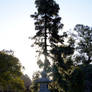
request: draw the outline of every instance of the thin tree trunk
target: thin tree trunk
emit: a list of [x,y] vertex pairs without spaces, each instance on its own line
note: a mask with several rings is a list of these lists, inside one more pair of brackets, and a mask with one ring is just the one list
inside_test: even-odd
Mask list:
[[46,13],[45,16],[45,23],[44,24],[45,28],[44,26],[45,34],[44,40],[45,38],[44,42],[45,40],[44,44],[45,42],[45,50],[44,48],[45,56],[44,67],[44,71],[46,71],[47,65],[46,66],[47,58],[47,24]]

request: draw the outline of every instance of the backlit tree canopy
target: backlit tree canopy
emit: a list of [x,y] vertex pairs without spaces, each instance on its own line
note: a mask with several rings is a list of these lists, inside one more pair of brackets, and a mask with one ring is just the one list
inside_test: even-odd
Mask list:
[[75,31],[77,31],[78,32],[79,40],[77,48],[76,48],[80,55],[78,57],[77,55],[76,61],[82,62],[83,63],[88,64],[92,62],[92,28],[91,27],[79,24],[75,26]]
[[[57,4],[56,3],[54,0],[35,0],[36,8],[37,8],[37,12],[35,12],[32,16],[31,14],[32,19],[33,17],[35,21],[34,25],[35,23],[35,29],[36,31],[37,29],[36,34],[33,38],[35,40],[34,45],[38,46],[37,50],[39,53],[40,54],[44,54],[45,56],[46,62],[43,64],[45,64],[44,68],[45,66],[46,71],[49,69],[46,69],[46,67],[48,67],[50,65],[48,57],[50,54],[50,49],[54,47],[55,44],[56,46],[56,43],[60,42],[61,44],[62,40],[59,34],[59,28],[60,30],[63,26],[64,25],[60,22],[61,18],[61,16],[60,18],[58,14],[59,10],[59,5]],[[37,60],[40,61],[42,60]]]

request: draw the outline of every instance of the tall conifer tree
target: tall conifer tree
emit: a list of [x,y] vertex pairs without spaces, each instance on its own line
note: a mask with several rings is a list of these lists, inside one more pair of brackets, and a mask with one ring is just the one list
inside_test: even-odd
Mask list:
[[[54,45],[58,43],[59,41],[61,44],[62,40],[59,34],[59,28],[60,30],[63,26],[64,25],[60,22],[61,18],[61,16],[60,18],[58,14],[59,10],[59,5],[57,4],[56,3],[54,0],[35,0],[36,8],[37,8],[37,12],[35,12],[32,16],[31,14],[32,19],[33,17],[35,21],[35,30],[37,30],[37,31],[34,37],[32,38],[35,40],[34,45],[37,45],[40,49],[38,50],[39,54],[44,54],[45,58],[44,65],[43,63],[45,71],[46,71],[50,70],[48,68],[49,65],[50,67],[50,63],[48,57],[50,54],[50,49],[54,47]],[[41,65],[41,62],[37,62],[40,63]]]
[[[51,59],[50,60],[53,60],[53,63],[51,69],[52,67],[53,73],[53,77],[55,78],[53,78],[55,82],[51,84],[50,86],[52,89],[52,91],[59,92],[63,91],[62,90],[62,89],[66,92],[67,92],[67,83],[65,79],[66,76],[67,78],[67,73],[65,76],[65,73],[61,71],[62,69],[66,71],[65,72],[69,69],[70,69],[72,63],[71,63],[72,61],[65,63],[64,62],[64,58],[61,57],[61,55],[68,55],[73,53],[73,48],[71,47],[72,45],[67,46],[65,47],[63,42],[64,42],[63,36],[64,37],[68,36],[67,35],[65,32],[63,35],[60,35],[60,29],[62,29],[63,25],[61,22],[61,17],[59,17],[58,12],[59,14],[59,9],[60,9],[58,4],[53,0],[35,0],[36,8],[37,8],[37,12],[35,12],[32,16],[31,14],[32,19],[33,17],[35,21],[34,25],[35,23],[35,30],[37,30],[35,36],[32,38],[35,40],[34,45],[38,46],[38,48],[37,53],[38,51],[40,55],[44,54],[45,58],[45,62],[42,64],[43,63],[38,60],[38,63],[41,67],[43,64],[44,68],[44,69],[47,73],[50,69],[50,64],[49,59],[49,57],[53,58]],[[54,84],[55,83],[55,86]]]

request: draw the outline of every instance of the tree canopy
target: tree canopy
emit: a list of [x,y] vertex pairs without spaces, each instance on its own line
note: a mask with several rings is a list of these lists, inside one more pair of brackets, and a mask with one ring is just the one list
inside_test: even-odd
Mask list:
[[78,55],[77,56],[76,61],[81,62],[87,64],[91,63],[92,61],[92,28],[91,27],[80,24],[78,24],[75,26],[75,30],[78,34],[79,40],[78,44],[76,48],[76,51],[80,54]]
[[0,86],[1,86],[5,89],[3,90],[7,90],[8,87],[10,90],[15,89],[21,90],[20,91],[24,89],[24,83],[21,79],[22,71],[21,72],[22,65],[20,63],[18,58],[17,58],[13,55],[8,52],[2,51],[0,51]]

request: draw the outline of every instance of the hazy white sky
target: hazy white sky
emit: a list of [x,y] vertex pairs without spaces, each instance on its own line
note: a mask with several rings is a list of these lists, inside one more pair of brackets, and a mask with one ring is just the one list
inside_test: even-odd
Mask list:
[[[34,13],[35,9],[34,0],[0,0],[0,50],[4,49],[8,49],[6,50],[12,49],[15,53],[15,54],[20,60],[23,65],[24,67],[25,65],[25,70],[24,72],[31,76],[33,72],[37,70],[36,60],[35,55],[35,51],[30,46],[32,42],[32,41],[27,38],[34,33],[34,26],[33,22],[34,22],[30,17],[30,15]],[[60,10],[60,15],[62,18],[62,22],[63,22],[65,26],[64,29],[66,30],[73,29],[73,27],[77,24],[83,24],[87,25],[92,26],[92,0],[56,0],[56,1],[59,5],[61,9]]]

